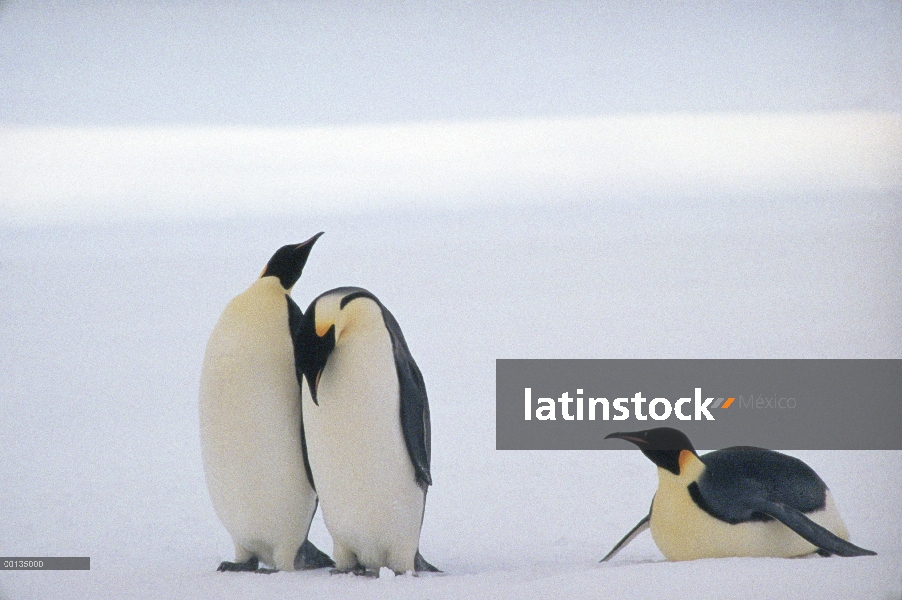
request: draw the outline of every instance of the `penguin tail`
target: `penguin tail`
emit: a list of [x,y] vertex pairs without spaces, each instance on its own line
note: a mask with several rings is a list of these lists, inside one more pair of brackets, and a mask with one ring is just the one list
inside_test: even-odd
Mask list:
[[813,521],[796,509],[783,504],[771,502],[761,502],[757,510],[778,520],[809,542],[818,548],[818,554],[825,555],[833,554],[838,556],[847,557],[876,555],[876,552],[859,547],[841,538]]
[[426,561],[418,550],[416,553],[414,560],[414,568],[415,572],[430,572],[441,573],[442,571]]
[[317,548],[309,539],[305,539],[304,543],[300,546],[294,560],[294,566],[296,570],[308,570],[335,566],[334,561],[326,554]]

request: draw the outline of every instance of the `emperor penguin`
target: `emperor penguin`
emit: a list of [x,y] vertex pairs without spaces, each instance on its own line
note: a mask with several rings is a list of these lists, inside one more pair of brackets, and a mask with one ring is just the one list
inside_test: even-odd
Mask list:
[[643,431],[614,433],[605,437],[626,440],[636,445],[658,468],[658,487],[649,512],[601,561],[607,561],[643,531],[650,528],[655,543],[667,559],[674,561],[724,557],[794,557],[814,553],[847,557],[876,554],[849,542],[849,534],[841,519],[831,494],[824,482],[808,465],[796,458],[772,450],[743,446],[730,447],[699,456],[686,435],[674,428],[656,428]]
[[335,564],[306,538],[318,502],[305,468],[301,411],[301,388],[295,366],[298,351],[290,330],[299,326],[303,314],[289,294],[299,277],[319,233],[301,244],[283,246],[271,257],[258,280],[228,304],[208,340],[202,371],[199,402],[200,434],[205,477],[215,510],[235,544],[235,562],[224,561],[217,570],[272,572],[258,567],[261,562],[283,571],[330,566]]
[[342,287],[328,291],[313,300],[305,314],[296,343],[307,350],[298,356],[298,369],[306,379],[302,401],[309,465],[327,527],[332,537],[336,572],[365,573],[387,567],[398,574],[414,571],[438,571],[419,554],[419,541],[427,490],[432,481],[430,473],[430,416],[424,380],[395,318],[371,292],[357,287]]

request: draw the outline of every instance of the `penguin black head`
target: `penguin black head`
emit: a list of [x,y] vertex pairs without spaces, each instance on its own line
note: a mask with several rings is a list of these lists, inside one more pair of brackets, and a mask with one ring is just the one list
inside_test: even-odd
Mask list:
[[336,339],[335,330],[335,324],[331,323],[327,329],[317,328],[316,319],[316,306],[319,299],[315,299],[310,305],[305,313],[295,341],[296,346],[304,350],[297,355],[297,364],[307,381],[313,402],[318,405],[317,392],[320,376],[325,367],[329,357],[335,346]]
[[698,456],[688,437],[677,429],[665,427],[635,432],[620,432],[607,435],[605,439],[613,438],[622,439],[634,443],[643,453],[647,457],[658,466],[676,475],[680,475],[680,456],[683,451],[691,452],[694,456]]
[[262,273],[261,277],[273,276],[278,278],[283,288],[289,290],[293,287],[300,277],[314,243],[324,232],[320,232],[301,244],[283,246],[271,257]]
[[381,305],[373,294],[361,288],[353,287],[340,287],[323,293],[311,302],[294,337],[295,348],[301,349],[295,363],[307,381],[313,401],[318,405],[317,392],[320,376],[326,366],[329,357],[344,333],[359,326],[360,311],[361,303],[354,303],[351,309],[346,308],[354,299],[364,298],[372,301],[371,308],[377,311],[382,319]]

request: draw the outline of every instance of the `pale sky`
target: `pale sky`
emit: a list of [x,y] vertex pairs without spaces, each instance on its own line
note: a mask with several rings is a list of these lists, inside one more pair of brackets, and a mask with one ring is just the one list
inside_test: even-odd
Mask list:
[[793,3],[775,2],[372,2],[54,1],[0,1],[0,224],[143,218],[183,218],[369,210],[389,206],[583,202],[615,198],[710,197],[898,191],[902,182],[902,2]]
[[841,110],[899,111],[902,101],[902,1],[815,2],[368,2],[58,1],[0,0],[0,124],[38,126],[107,125],[236,125],[295,126],[580,116],[652,112],[795,112]]

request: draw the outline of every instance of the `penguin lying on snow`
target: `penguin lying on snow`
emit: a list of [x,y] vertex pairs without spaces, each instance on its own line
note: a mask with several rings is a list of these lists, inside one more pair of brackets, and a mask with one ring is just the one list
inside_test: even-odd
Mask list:
[[295,342],[306,350],[298,355],[298,379],[303,374],[308,384],[303,391],[303,417],[311,479],[321,503],[324,519],[333,540],[336,571],[361,573],[387,567],[400,574],[410,571],[439,571],[423,559],[418,549],[427,489],[430,484],[430,419],[425,384],[395,318],[372,293],[359,288],[343,287],[323,293],[309,305]]
[[649,512],[601,561],[607,561],[643,531],[649,527],[656,545],[669,560],[689,560],[703,558],[742,556],[792,557],[817,552],[822,555],[856,556],[876,554],[850,543],[848,534],[826,485],[812,469],[800,460],[774,451],[751,447],[731,447],[699,456],[685,434],[673,428],[658,428],[643,431],[618,433],[605,436],[633,442],[658,468],[659,484]]
[[301,414],[301,386],[295,369],[296,351],[290,331],[301,322],[301,311],[289,296],[320,233],[302,244],[282,247],[272,256],[258,280],[229,303],[210,336],[203,363],[199,408],[201,445],[206,480],[215,511],[233,540],[236,554],[235,562],[223,562],[217,570],[272,572],[258,568],[260,561],[283,571],[330,566],[335,564],[306,538],[318,502],[306,475]]

